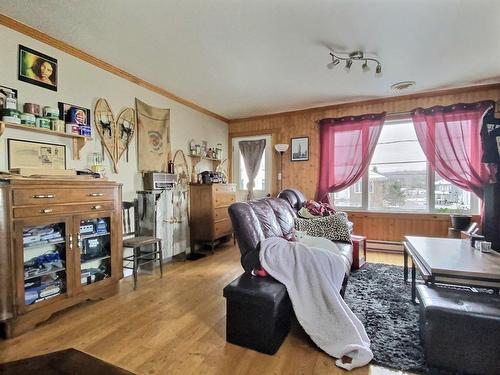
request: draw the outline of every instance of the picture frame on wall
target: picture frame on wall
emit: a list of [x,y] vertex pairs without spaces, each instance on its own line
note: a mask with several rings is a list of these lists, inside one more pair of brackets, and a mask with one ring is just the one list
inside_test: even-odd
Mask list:
[[291,138],[291,161],[309,161],[309,137],[297,137],[295,138]]
[[50,90],[57,91],[58,79],[58,63],[56,59],[27,47],[19,44],[18,80],[42,87]]
[[24,140],[8,138],[7,141],[8,166],[9,170],[20,168],[31,168],[43,170],[66,170],[66,146],[64,145],[39,142]]
[[5,86],[0,85],[0,110],[1,110],[8,107],[6,104],[7,98],[10,98],[9,97],[13,99],[17,102],[18,98],[18,93],[17,89],[12,88]]
[[58,102],[59,118],[67,123],[73,124],[90,126],[91,122],[91,113],[90,109],[89,109],[71,104],[60,102]]

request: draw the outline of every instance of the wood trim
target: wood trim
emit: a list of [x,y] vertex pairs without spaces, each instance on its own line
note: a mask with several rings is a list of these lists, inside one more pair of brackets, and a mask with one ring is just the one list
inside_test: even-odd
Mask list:
[[18,21],[3,14],[0,14],[0,24],[67,53],[84,61],[129,81],[158,94],[218,120],[228,123],[228,119],[220,115],[198,105],[190,101],[180,97],[156,85],[142,79],[107,62],[68,44],[58,39],[52,37],[32,27]]
[[230,119],[228,124],[232,124],[250,121],[260,120],[278,117],[298,115],[305,114],[310,112],[323,111],[345,108],[355,105],[366,105],[384,103],[388,103],[402,100],[449,95],[478,91],[494,89],[500,89],[500,83],[494,83],[492,84],[471,86],[422,92],[398,96],[384,97],[366,100],[354,101],[318,107],[313,107],[297,110],[288,111],[256,116],[252,116],[244,118]]

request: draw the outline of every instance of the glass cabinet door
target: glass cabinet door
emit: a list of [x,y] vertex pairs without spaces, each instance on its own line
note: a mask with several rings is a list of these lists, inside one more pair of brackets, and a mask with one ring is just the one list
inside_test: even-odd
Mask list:
[[80,267],[79,283],[81,287],[86,287],[100,282],[112,276],[111,239],[112,214],[108,213],[101,215],[92,215],[89,217],[80,217],[76,219],[76,226],[78,245],[78,257],[77,261]]
[[67,250],[66,246],[68,242],[68,220],[63,220],[59,222],[46,224],[42,224],[38,221],[35,225],[30,225],[26,223],[21,224],[22,232],[22,255],[21,260],[23,264],[24,294],[24,307],[29,308],[36,306],[42,302],[60,296],[66,295],[68,290],[68,265]]

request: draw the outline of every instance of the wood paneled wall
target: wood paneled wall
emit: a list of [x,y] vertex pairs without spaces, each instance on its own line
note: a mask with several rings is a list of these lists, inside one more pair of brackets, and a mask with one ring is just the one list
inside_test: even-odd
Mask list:
[[[308,136],[310,140],[310,159],[306,162],[290,162],[290,150],[284,155],[283,164],[283,187],[293,187],[303,191],[308,199],[313,199],[317,188],[319,173],[319,130],[316,122],[323,118],[385,112],[389,113],[408,112],[417,107],[430,107],[436,105],[447,105],[462,102],[468,103],[484,100],[500,101],[500,84],[397,97],[331,106],[230,121],[229,132],[229,155],[231,159],[232,138],[241,136],[271,134],[273,139],[273,144],[280,143],[290,143],[292,137]],[[446,237],[450,222],[449,215],[429,214],[357,213],[352,212],[349,216],[355,224],[355,233],[365,235],[371,240],[394,241],[399,241],[407,234]],[[279,162],[279,156],[275,152],[273,162],[274,167],[273,174],[272,194],[276,195],[278,191],[277,177]]]
[[[285,113],[230,121],[229,132],[229,153],[231,158],[232,138],[241,136],[271,134],[273,138],[273,144],[280,143],[290,143],[290,138],[306,136],[310,139],[310,157],[308,162],[290,162],[290,150],[284,154],[283,165],[283,187],[293,187],[303,191],[308,198],[314,198],[319,176],[319,130],[316,122],[323,118],[384,112],[391,113],[408,112],[417,107],[430,107],[436,105],[447,105],[462,102],[474,102],[482,100],[500,100],[500,84],[451,90],[432,93],[420,94],[329,106]],[[278,190],[277,178],[279,157],[275,152],[274,156],[273,187],[272,195],[277,194]]]
[[[421,214],[399,213],[365,212],[357,212],[353,211],[348,213],[349,220],[354,223],[354,234],[366,236],[369,240],[388,241],[401,242],[405,235],[411,235],[437,237],[447,237],[448,233],[448,229],[451,225],[451,221],[448,214]],[[479,216],[474,216],[472,221],[479,222]]]

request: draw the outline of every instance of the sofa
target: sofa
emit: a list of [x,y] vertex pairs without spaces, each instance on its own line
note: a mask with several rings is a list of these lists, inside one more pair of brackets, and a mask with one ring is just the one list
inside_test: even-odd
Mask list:
[[[253,276],[251,271],[260,267],[259,254],[259,244],[263,239],[276,236],[291,240],[294,232],[294,219],[305,201],[305,197],[300,191],[293,189],[285,189],[275,198],[266,198],[245,202],[233,203],[229,208],[229,214],[232,224],[235,237],[238,243],[241,254],[241,263],[245,272],[225,287],[223,293],[226,300],[227,311],[226,326],[226,341],[269,354],[274,354],[278,349],[288,333],[293,310],[285,286],[269,276],[263,277]],[[338,242],[345,268],[345,277],[341,292],[342,296],[345,290],[353,259],[353,249],[351,244]]]

